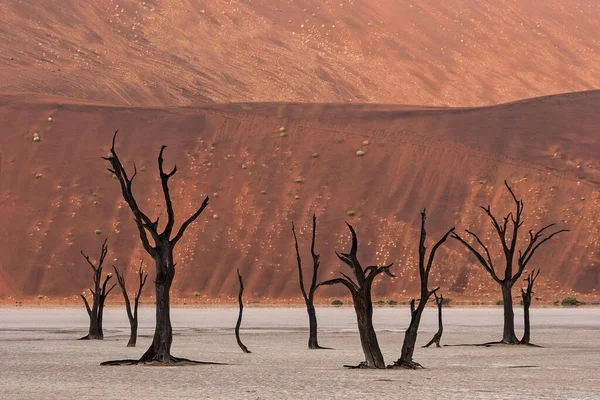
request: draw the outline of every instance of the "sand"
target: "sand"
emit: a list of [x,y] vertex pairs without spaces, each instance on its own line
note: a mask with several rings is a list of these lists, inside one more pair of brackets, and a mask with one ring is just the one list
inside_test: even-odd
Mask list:
[[320,0],[274,2],[265,0],[93,1],[63,0],[56,2],[33,0],[5,0],[0,14],[0,92],[35,92],[124,105],[160,106],[221,102],[271,101],[385,103],[464,106],[493,104],[536,96],[591,89],[600,87],[600,8],[597,0],[537,2],[529,1],[509,1],[433,0],[426,2],[407,0],[363,0],[324,2]]
[[[290,299],[301,302],[290,222],[295,221],[306,270],[310,268],[310,225],[313,212],[318,218],[316,251],[321,254],[320,280],[338,276],[342,265],[333,252],[348,250],[349,234],[344,221],[352,222],[359,236],[359,258],[365,265],[394,263],[396,279],[378,278],[372,287],[375,299],[406,301],[418,292],[417,255],[421,210],[427,208],[428,247],[454,225],[459,232],[470,227],[488,242],[497,266],[502,265],[502,250],[480,206],[489,204],[501,216],[515,208],[502,182],[507,178],[525,203],[524,224],[518,249],[527,247],[527,230],[553,222],[570,230],[537,252],[529,267],[543,269],[534,291],[545,305],[571,294],[584,301],[600,301],[600,228],[599,155],[600,90],[535,99],[485,108],[420,110],[406,106],[297,104],[235,104],[182,108],[138,108],[95,106],[20,96],[0,96],[0,120],[5,128],[0,138],[0,217],[7,228],[0,235],[5,245],[0,253],[0,297],[17,300],[40,295],[80,303],[79,294],[90,286],[91,270],[80,254],[81,249],[96,259],[105,235],[109,246],[107,265],[116,264],[132,284],[142,256],[149,271],[154,269],[140,242],[130,211],[122,199],[117,182],[105,168],[113,131],[121,128],[116,151],[130,170],[134,161],[140,169],[133,188],[139,205],[153,220],[160,216],[161,226],[167,220],[155,161],[161,144],[166,144],[165,168],[176,164],[179,172],[170,180],[177,227],[209,195],[209,207],[187,231],[175,250],[177,270],[171,293],[181,301],[197,297],[225,305],[233,304],[238,285],[236,268],[244,275],[248,301],[273,302]],[[450,239],[439,251],[430,277],[431,285],[440,285],[445,296],[457,299],[466,297],[492,304],[501,297],[497,285],[458,242]],[[327,301],[349,295],[344,287],[323,287],[316,294]],[[366,149],[366,156],[356,157],[358,148]],[[41,134],[39,143],[32,140],[34,132]],[[282,125],[288,136],[279,137]]]
[[[128,327],[124,309],[106,309],[104,341],[76,341],[86,330],[86,315],[82,309],[0,309],[0,398],[7,399],[100,399],[144,398],[149,399],[357,399],[371,398],[470,399],[597,399],[600,395],[600,379],[597,373],[600,367],[600,308],[532,309],[533,332],[532,340],[545,348],[503,347],[453,347],[417,349],[414,358],[428,368],[418,371],[396,370],[368,371],[343,369],[342,364],[361,362],[361,351],[352,308],[318,308],[321,344],[336,350],[311,351],[306,349],[306,315],[303,309],[287,309],[247,308],[241,337],[253,353],[244,355],[236,345],[232,329],[236,316],[236,309],[173,309],[174,338],[173,353],[195,359],[229,363],[221,366],[153,367],[142,366],[100,367],[99,363],[106,360],[140,356],[151,340],[152,309],[141,309],[139,348],[126,348]],[[442,344],[481,342],[497,339],[501,332],[501,308],[464,309],[450,308],[445,315],[446,325]],[[409,313],[405,308],[376,308],[375,313],[376,326],[386,361],[390,363],[398,356]],[[418,344],[424,344],[436,330],[435,311],[426,309]],[[516,310],[519,322],[522,310]]]

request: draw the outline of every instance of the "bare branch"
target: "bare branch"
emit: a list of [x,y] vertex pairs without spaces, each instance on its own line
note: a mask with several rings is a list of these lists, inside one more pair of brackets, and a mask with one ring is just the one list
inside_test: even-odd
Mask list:
[[[102,158],[110,162],[112,169],[108,169],[116,176],[119,181],[123,197],[126,202],[133,213],[136,224],[138,228],[139,235],[145,250],[153,257],[155,254],[155,249],[150,244],[144,227],[145,225],[150,226],[151,222],[148,216],[141,211],[132,192],[132,183],[137,171],[134,166],[134,174],[131,179],[129,177],[118,156],[115,148],[116,138],[118,130],[114,134],[112,141],[111,156]],[[154,231],[155,232],[150,232],[155,241],[158,239],[158,232]]]
[[319,283],[319,286],[325,286],[338,284],[342,284],[347,287],[352,294],[354,296],[355,296],[357,292],[352,283],[343,278],[335,278]]
[[495,272],[495,269],[490,254],[488,247],[486,246],[476,234],[468,230],[465,230],[466,233],[474,237],[479,244],[484,250],[486,254],[489,268],[493,274],[497,276]]
[[301,255],[300,257],[298,242],[295,230],[295,226],[293,222],[292,223],[292,230],[294,238],[295,243],[295,247],[297,258],[297,262],[299,278],[299,281],[301,292],[305,301],[308,301],[308,297],[306,292],[305,289],[303,278],[303,273],[301,261]]
[[166,206],[168,218],[167,223],[163,232],[163,236],[170,237],[174,224],[175,218],[172,201],[170,196],[168,182],[169,178],[175,174],[178,168],[175,166],[171,173],[165,173],[163,166],[163,152],[167,146],[163,145],[159,153],[158,160],[158,165],[160,178]]
[[90,317],[92,313],[92,311],[87,300],[83,294],[80,294],[80,296],[83,300],[88,314]]
[[480,207],[484,210],[491,220],[492,224],[496,230],[497,233],[502,245],[505,252],[508,251],[508,248],[506,240],[506,233],[500,225],[494,215],[492,214],[490,205],[488,205],[487,208],[482,206]]
[[428,276],[434,259],[437,251],[440,246],[446,241],[449,236],[449,235],[453,233],[455,229],[455,227],[450,228],[445,234],[433,247],[430,253],[429,258],[427,265],[426,271],[425,272],[427,276]]
[[459,241],[477,258],[480,263],[484,268],[492,277],[498,284],[502,282],[498,277],[495,272],[482,255],[468,243],[460,236],[454,232],[452,232],[451,237]]
[[317,287],[318,271],[320,264],[320,255],[315,253],[316,229],[316,216],[317,215],[313,214],[312,227],[311,253],[313,260],[313,273],[309,292],[309,296],[312,298]]
[[198,210],[183,223],[180,228],[177,234],[170,242],[173,247],[179,240],[180,240],[188,226],[196,220],[208,205],[209,197],[207,196]]
[[517,272],[511,280],[513,284],[516,283],[529,262],[532,258],[538,248],[550,240],[555,236],[561,233],[570,231],[567,229],[562,229],[557,231],[556,231],[534,245],[528,255],[526,256],[520,253],[520,256],[518,262],[519,267]]
[[340,271],[340,274],[349,282],[350,282],[357,291],[359,290],[359,288],[358,284],[355,283],[349,276],[344,273]]

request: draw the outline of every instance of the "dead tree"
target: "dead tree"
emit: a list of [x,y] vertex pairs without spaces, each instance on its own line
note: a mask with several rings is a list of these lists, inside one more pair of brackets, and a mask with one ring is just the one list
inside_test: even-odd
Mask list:
[[142,260],[138,272],[139,282],[137,291],[134,298],[134,306],[132,311],[130,300],[127,291],[124,276],[118,271],[117,267],[113,265],[117,278],[120,287],[125,301],[126,310],[130,325],[130,338],[127,347],[136,347],[138,320],[138,310],[139,300],[148,275],[144,273],[142,268],[143,262]]
[[92,305],[91,308],[84,294],[80,295],[84,302],[90,321],[88,334],[80,339],[83,340],[89,340],[94,339],[99,340],[103,340],[103,328],[102,324],[104,307],[106,298],[115,285],[111,286],[107,291],[107,284],[113,276],[109,272],[101,285],[101,278],[103,269],[103,265],[108,249],[106,238],[102,244],[100,256],[96,265],[91,261],[88,255],[81,251],[82,255],[93,270],[94,289],[90,289],[92,297]]
[[443,297],[441,294],[438,298],[437,293],[434,293],[435,300],[438,311],[438,330],[431,340],[423,347],[426,348],[430,346],[435,343],[437,348],[441,347],[440,342],[443,332],[442,307],[443,309]]
[[244,353],[252,353],[241,341],[239,331],[242,322],[243,304],[242,297],[244,289],[242,276],[237,268],[237,272],[239,283],[239,290],[238,299],[239,309],[239,313],[235,329],[235,334],[238,346],[241,348]]
[[[119,182],[123,198],[132,212],[143,248],[155,261],[156,275],[154,280],[156,295],[156,325],[152,344],[140,359],[136,361],[128,360],[102,363],[107,366],[120,363],[151,362],[167,363],[188,362],[193,361],[171,356],[172,332],[170,313],[170,290],[175,274],[175,266],[173,254],[174,248],[183,236],[186,230],[200,215],[208,205],[208,197],[206,197],[198,209],[187,219],[183,223],[174,235],[172,235],[175,222],[175,214],[169,188],[169,179],[178,171],[176,166],[169,172],[165,172],[163,166],[163,153],[166,146],[161,147],[158,157],[158,167],[162,190],[166,207],[167,220],[163,230],[159,231],[159,219],[152,221],[149,216],[140,209],[132,191],[132,185],[137,173],[136,166],[130,178],[116,152],[115,145],[118,130],[113,136],[110,156],[105,158],[111,166],[108,170],[115,175]],[[153,244],[151,244],[148,235],[152,238]]]
[[[517,198],[509,184],[505,181],[505,185],[515,204],[515,211],[507,214],[501,223],[493,214],[490,206],[481,207],[490,219],[502,246],[505,262],[504,277],[498,276],[489,249],[477,235],[469,230],[464,231],[471,236],[483,250],[483,254],[455,232],[452,237],[462,243],[475,257],[492,278],[501,288],[504,311],[503,335],[501,343],[516,344],[520,343],[515,334],[514,323],[514,315],[512,297],[512,287],[518,281],[526,267],[538,249],[555,236],[569,230],[565,229],[555,230],[554,223],[547,225],[536,231],[529,230],[529,241],[525,250],[519,250],[517,255],[517,245],[519,230],[523,225],[523,213],[524,205],[522,200]],[[516,260],[517,267],[516,272],[512,272]]]
[[373,368],[382,369],[386,368],[383,356],[381,352],[373,325],[373,308],[371,294],[371,289],[373,281],[379,274],[384,273],[391,277],[395,277],[389,270],[393,264],[382,266],[369,266],[364,269],[357,258],[357,252],[358,242],[355,230],[350,224],[347,224],[352,236],[351,248],[349,253],[336,254],[339,259],[351,269],[355,277],[356,281],[349,276],[340,271],[342,278],[334,278],[321,283],[319,285],[329,285],[342,284],[349,290],[352,296],[362,348],[366,360],[362,362],[357,366],[345,366],[351,368]]
[[294,224],[292,222],[292,230],[295,242],[295,250],[296,250],[300,289],[305,302],[309,319],[309,330],[308,349],[328,349],[318,344],[317,335],[318,331],[317,326],[317,322],[316,311],[314,305],[314,295],[318,285],[317,286],[318,271],[320,264],[320,255],[315,253],[316,223],[316,216],[313,215],[311,249],[311,253],[313,261],[313,272],[311,282],[308,293],[306,291],[304,283],[302,266],[297,237]]
[[534,270],[529,274],[525,280],[527,282],[527,286],[526,290],[521,289],[521,293],[523,302],[524,312],[524,333],[520,343],[530,345],[530,316],[529,311],[531,303],[531,297],[533,293],[533,286],[538,276],[539,276],[540,270]]
[[438,291],[439,287],[429,291],[428,284],[429,274],[435,258],[436,253],[440,246],[444,243],[455,228],[448,230],[442,238],[436,242],[429,254],[429,256],[426,260],[426,249],[425,243],[427,235],[425,227],[426,217],[426,212],[424,209],[421,214],[421,232],[419,246],[419,263],[418,267],[421,286],[420,291],[419,304],[415,308],[415,301],[413,298],[410,303],[411,311],[411,320],[405,335],[400,358],[391,365],[390,368],[408,368],[410,369],[423,368],[422,365],[414,361],[413,358],[421,317],[423,312],[430,297]]

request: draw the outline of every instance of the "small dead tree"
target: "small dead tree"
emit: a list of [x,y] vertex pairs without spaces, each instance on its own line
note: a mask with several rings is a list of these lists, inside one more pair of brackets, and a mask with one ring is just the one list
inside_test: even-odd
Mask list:
[[345,366],[351,368],[373,368],[382,369],[386,368],[383,356],[381,352],[373,325],[373,309],[371,293],[372,284],[375,278],[382,273],[391,277],[395,277],[389,270],[393,264],[382,266],[369,266],[364,269],[357,258],[358,241],[356,233],[353,227],[349,224],[347,224],[352,236],[351,248],[349,253],[336,254],[339,259],[351,269],[355,277],[356,282],[349,276],[340,271],[343,278],[336,278],[325,281],[318,285],[329,285],[342,284],[349,290],[352,296],[362,348],[366,360],[362,362],[357,366]]
[[443,300],[443,296],[441,295],[438,297],[437,293],[434,293],[435,300],[438,311],[438,330],[431,340],[423,347],[426,348],[430,346],[435,343],[437,348],[441,347],[440,342],[443,332],[443,322],[442,318]]
[[422,365],[414,361],[413,358],[421,317],[423,312],[430,297],[438,291],[439,287],[429,291],[428,284],[429,274],[435,258],[436,253],[439,248],[447,239],[452,232],[454,232],[454,227],[447,231],[445,235],[439,240],[435,244],[429,254],[429,256],[426,260],[426,249],[425,243],[427,235],[425,227],[426,217],[426,209],[421,212],[421,232],[419,246],[419,264],[418,266],[421,285],[419,303],[415,308],[415,301],[413,298],[410,303],[411,311],[411,320],[405,335],[400,358],[391,365],[390,368],[408,368],[410,369],[423,368]]
[[243,302],[242,297],[244,289],[243,283],[243,279],[238,268],[237,272],[239,283],[239,291],[238,295],[239,313],[235,329],[235,334],[238,346],[241,348],[244,353],[252,353],[241,341],[239,332],[242,320],[243,306]]
[[316,312],[314,305],[314,295],[318,285],[317,286],[318,271],[320,264],[320,255],[315,253],[316,225],[316,215],[313,214],[312,230],[311,253],[313,261],[313,270],[311,282],[308,293],[306,291],[304,283],[301,258],[294,224],[292,222],[292,230],[295,242],[295,250],[296,250],[300,289],[305,302],[309,319],[309,330],[308,349],[327,349],[318,345],[317,334],[318,332]]
[[143,264],[141,260],[138,272],[139,282],[137,291],[135,294],[133,312],[127,291],[124,276],[118,271],[117,267],[113,265],[117,277],[118,283],[121,289],[125,302],[126,310],[130,325],[130,336],[128,344],[127,342],[127,347],[135,347],[137,339],[138,317],[138,312],[139,300],[148,275],[144,273],[142,268]]
[[90,321],[88,334],[80,339],[82,340],[103,340],[103,328],[102,324],[104,307],[106,298],[115,285],[111,286],[107,291],[107,284],[113,276],[109,272],[101,285],[101,279],[103,268],[103,264],[108,251],[107,240],[106,238],[102,244],[100,256],[96,264],[93,263],[89,257],[81,249],[81,253],[93,271],[94,288],[89,290],[92,296],[92,305],[91,308],[84,294],[80,295],[84,302]]
[[[452,237],[464,245],[475,257],[492,278],[501,288],[504,312],[503,337],[499,343],[514,344],[520,343],[515,334],[512,294],[513,285],[517,282],[537,250],[555,236],[563,232],[568,232],[567,229],[554,230],[555,223],[549,224],[536,231],[529,230],[529,242],[525,250],[519,250],[517,256],[517,245],[519,230],[524,224],[523,217],[524,201],[517,198],[506,180],[504,183],[515,204],[515,211],[504,216],[502,224],[494,215],[489,205],[482,208],[489,218],[502,246],[505,262],[504,277],[499,277],[488,248],[476,234],[469,230],[464,231],[473,238],[482,249],[483,253],[475,248],[458,234],[453,233]],[[517,264],[516,272],[513,272],[515,260]]]
[[[152,221],[149,216],[140,209],[132,190],[132,185],[137,173],[135,165],[133,175],[129,176],[116,152],[115,145],[118,130],[113,136],[110,156],[102,159],[107,160],[111,166],[108,170],[115,175],[119,182],[123,198],[132,212],[143,247],[155,262],[156,274],[154,281],[156,297],[156,325],[152,344],[139,360],[122,360],[105,362],[100,365],[132,364],[142,362],[157,362],[166,364],[179,362],[194,363],[198,362],[172,356],[171,347],[173,334],[170,316],[170,289],[175,275],[174,248],[183,236],[186,230],[200,215],[208,205],[208,197],[206,197],[198,209],[187,219],[183,222],[176,234],[172,235],[175,222],[175,214],[169,188],[169,179],[178,171],[176,166],[169,172],[165,172],[163,165],[163,155],[166,145],[161,147],[158,157],[158,170],[167,213],[167,221],[161,233],[159,229],[159,219]],[[153,241],[152,245],[149,240],[148,233]]]
[[526,290],[521,289],[521,293],[523,302],[524,312],[524,333],[520,343],[530,345],[530,316],[529,311],[531,303],[531,299],[533,292],[533,288],[535,281],[539,275],[540,271],[538,268],[538,271],[534,270],[529,274],[525,280],[527,282],[527,286]]

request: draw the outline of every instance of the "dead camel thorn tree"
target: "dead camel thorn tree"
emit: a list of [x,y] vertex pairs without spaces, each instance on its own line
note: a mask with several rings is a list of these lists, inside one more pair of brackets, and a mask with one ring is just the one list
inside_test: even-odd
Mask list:
[[413,356],[415,348],[421,317],[423,312],[430,297],[438,291],[439,287],[429,291],[428,284],[429,276],[435,257],[437,251],[448,238],[450,234],[454,232],[454,227],[447,231],[443,237],[434,244],[428,258],[426,258],[427,247],[425,245],[427,235],[425,226],[426,218],[426,210],[421,211],[421,232],[419,246],[419,262],[418,267],[421,286],[418,305],[415,308],[415,301],[413,298],[410,303],[411,313],[411,320],[405,335],[400,358],[388,367],[391,368],[405,368],[412,369],[423,368],[423,366],[413,360]]
[[[462,243],[475,257],[492,278],[501,288],[504,311],[503,338],[499,343],[516,344],[520,343],[515,334],[513,305],[512,300],[512,287],[518,281],[526,267],[538,249],[555,236],[563,232],[568,232],[567,229],[554,230],[551,234],[547,234],[555,225],[554,223],[547,225],[536,231],[529,230],[529,242],[524,251],[516,249],[520,229],[523,225],[523,213],[524,205],[523,200],[517,198],[509,184],[505,181],[504,183],[515,204],[515,211],[504,216],[502,224],[494,215],[489,205],[482,208],[489,218],[502,246],[505,261],[504,276],[499,278],[488,248],[476,234],[469,230],[464,231],[472,237],[483,250],[483,253],[475,248],[458,234],[453,233],[452,237]],[[516,272],[512,273],[515,261],[517,265]]]
[[106,238],[102,244],[100,256],[96,265],[91,261],[88,255],[81,251],[82,255],[93,270],[94,289],[89,289],[92,295],[92,305],[91,308],[84,294],[80,295],[84,302],[90,320],[89,333],[80,340],[90,340],[94,339],[99,340],[103,340],[103,328],[102,324],[104,307],[106,298],[115,286],[114,284],[107,291],[107,285],[113,275],[108,273],[101,285],[101,279],[103,268],[103,264],[108,251],[107,240]]
[[437,293],[434,293],[435,302],[438,310],[438,330],[431,340],[425,345],[422,347],[426,348],[430,346],[435,343],[437,348],[441,347],[440,342],[443,332],[443,322],[442,318],[443,300],[444,300],[442,294],[438,297]]
[[139,282],[138,289],[135,294],[133,312],[127,291],[124,276],[118,271],[117,267],[113,265],[117,277],[118,283],[121,289],[124,298],[127,314],[130,324],[130,338],[127,347],[136,347],[138,320],[138,312],[139,300],[148,275],[144,273],[142,268],[143,264],[141,260],[138,272]]
[[305,302],[309,319],[309,330],[308,349],[330,349],[325,347],[321,347],[318,343],[317,336],[318,332],[316,312],[314,304],[314,295],[318,286],[317,284],[318,272],[320,265],[320,255],[315,253],[316,227],[316,215],[313,214],[312,225],[311,253],[313,261],[313,271],[308,293],[305,288],[301,258],[294,223],[292,223],[292,230],[294,238],[299,278],[299,284],[301,292]]
[[237,271],[239,285],[238,301],[239,307],[239,313],[235,329],[235,334],[238,346],[241,348],[244,353],[252,353],[243,343],[240,338],[239,332],[242,320],[243,306],[243,302],[242,297],[244,289],[243,280],[238,268]]
[[[104,362],[100,365],[113,365],[155,362],[163,364],[169,364],[181,362],[199,364],[199,362],[171,356],[172,332],[170,313],[170,289],[175,276],[174,249],[183,236],[186,230],[200,215],[208,205],[208,197],[206,197],[198,209],[187,219],[183,222],[176,234],[172,235],[175,222],[175,214],[169,188],[169,179],[178,171],[176,166],[169,172],[164,171],[163,162],[163,155],[166,145],[161,147],[158,157],[158,170],[167,213],[167,221],[163,230],[159,231],[159,218],[153,221],[139,207],[132,190],[132,186],[137,170],[134,163],[134,172],[130,178],[116,152],[115,145],[118,130],[113,136],[110,156],[102,159],[107,160],[111,166],[108,170],[116,176],[120,185],[123,198],[132,212],[143,248],[153,259],[155,263],[156,273],[154,281],[156,297],[156,324],[152,344],[139,360],[124,360]],[[148,235],[152,238],[153,244],[151,244]]]
[[381,352],[373,325],[373,309],[371,293],[371,289],[373,281],[379,274],[384,273],[391,277],[395,277],[389,270],[393,264],[382,266],[369,266],[364,269],[357,258],[357,252],[358,242],[355,230],[348,222],[347,224],[352,236],[352,242],[350,252],[346,253],[336,254],[341,261],[351,269],[355,277],[356,281],[347,275],[340,271],[343,278],[335,278],[320,283],[320,285],[329,285],[342,284],[349,290],[352,296],[362,348],[366,360],[355,366],[344,365],[349,368],[371,368],[382,369],[386,368],[383,356]]
[[528,282],[526,290],[521,289],[521,293],[523,302],[524,312],[524,333],[520,343],[523,344],[535,346],[530,343],[530,316],[529,311],[531,303],[531,299],[533,292],[533,288],[535,281],[539,275],[540,271],[539,269],[531,272],[524,281]]

